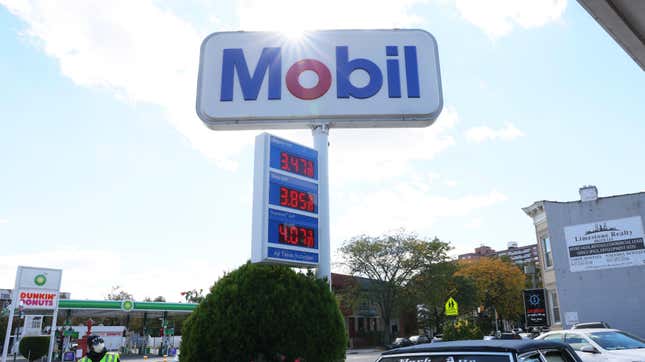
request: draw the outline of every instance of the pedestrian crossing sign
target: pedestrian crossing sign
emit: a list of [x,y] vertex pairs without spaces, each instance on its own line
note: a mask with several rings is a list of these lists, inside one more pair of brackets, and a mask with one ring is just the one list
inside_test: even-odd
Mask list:
[[457,316],[458,314],[458,303],[451,296],[446,303],[445,306],[445,312],[446,316]]

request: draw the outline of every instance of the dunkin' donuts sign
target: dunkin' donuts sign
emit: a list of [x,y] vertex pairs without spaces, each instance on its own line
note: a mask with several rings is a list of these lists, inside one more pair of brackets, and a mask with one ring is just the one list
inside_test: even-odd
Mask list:
[[54,309],[57,307],[58,299],[58,294],[59,293],[55,292],[32,290],[21,290],[19,293],[19,301],[22,308],[26,310],[33,309]]

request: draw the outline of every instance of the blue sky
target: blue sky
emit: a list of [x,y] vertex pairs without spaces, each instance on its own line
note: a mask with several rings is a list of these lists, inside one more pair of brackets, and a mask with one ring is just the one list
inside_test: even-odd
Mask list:
[[[250,259],[252,145],[256,132],[213,132],[204,127],[193,111],[199,44],[208,33],[226,30],[299,30],[303,28],[421,28],[431,32],[439,43],[445,109],[436,124],[426,129],[374,130],[332,130],[330,137],[332,251],[355,234],[380,234],[398,227],[453,243],[455,254],[466,252],[483,243],[503,249],[508,241],[536,242],[531,221],[520,209],[537,200],[576,200],[578,186],[594,183],[602,196],[643,191],[645,176],[642,136],[645,132],[645,74],[575,1],[489,1],[486,6],[475,0],[334,1],[304,3],[292,1],[168,1],[60,2],[0,0],[0,109],[0,287],[12,287],[17,264],[64,268],[63,287],[77,298],[101,298],[119,284],[139,298],[162,295],[175,302],[182,290],[208,287],[218,276]],[[276,133],[311,146],[310,131],[302,130]]]

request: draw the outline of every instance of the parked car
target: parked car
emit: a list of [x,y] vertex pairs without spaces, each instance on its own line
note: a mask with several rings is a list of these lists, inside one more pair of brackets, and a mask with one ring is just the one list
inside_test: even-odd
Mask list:
[[417,344],[430,343],[430,339],[427,337],[423,335],[416,335],[414,336],[410,336],[409,339],[412,344]]
[[582,360],[591,362],[604,361],[620,362],[645,361],[645,341],[642,339],[620,330],[603,328],[597,328],[593,329],[575,329],[560,331],[554,331],[543,334],[535,339],[539,340],[563,342],[571,346]]
[[400,337],[396,338],[392,344],[386,346],[387,349],[392,349],[409,346],[413,345],[413,344],[409,339]]
[[497,335],[494,335],[484,336],[483,340],[506,340],[523,339],[521,338],[523,337],[518,334],[509,332],[504,332]]
[[377,362],[398,362],[402,361],[415,362],[457,362],[461,361],[476,362],[577,362],[581,361],[570,346],[560,343],[547,341],[523,340],[492,340],[488,341],[476,340],[470,341],[441,342],[400,348],[382,353]]
[[611,328],[608,323],[602,321],[600,322],[590,322],[580,323],[574,324],[572,328],[570,329],[578,329],[599,328]]

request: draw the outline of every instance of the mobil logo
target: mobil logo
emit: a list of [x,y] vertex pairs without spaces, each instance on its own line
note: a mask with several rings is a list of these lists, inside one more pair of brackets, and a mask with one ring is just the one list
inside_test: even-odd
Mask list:
[[333,30],[307,33],[302,39],[293,40],[276,33],[260,32],[229,32],[212,34],[202,42],[197,93],[197,114],[212,129],[306,128],[321,122],[331,123],[333,127],[357,128],[372,127],[421,127],[430,125],[439,114],[443,105],[437,43],[432,35],[423,30]]
[[[261,85],[268,76],[268,89],[267,100],[278,100],[282,98],[282,48],[263,48],[259,59],[252,72],[242,48],[223,49],[220,101],[232,101],[234,97],[234,83],[236,74],[244,101],[253,101],[257,100]],[[350,59],[348,46],[335,46],[336,97],[365,99],[373,96],[382,89],[384,76],[381,68],[374,62],[365,58]],[[332,73],[328,66],[316,59],[302,59],[293,63],[286,72],[285,82],[287,90],[294,96],[303,100],[315,100],[325,95],[332,85]],[[387,57],[386,64],[387,94],[388,98],[400,98],[402,94],[401,89],[401,75],[399,60],[399,49],[403,48],[406,82],[407,98],[420,98],[417,52],[417,46],[405,46],[387,45],[382,50],[382,56]],[[306,87],[301,84],[300,77],[306,70],[317,74],[316,86]],[[368,82],[361,86],[354,85],[350,77],[352,73],[359,70],[367,73]]]

